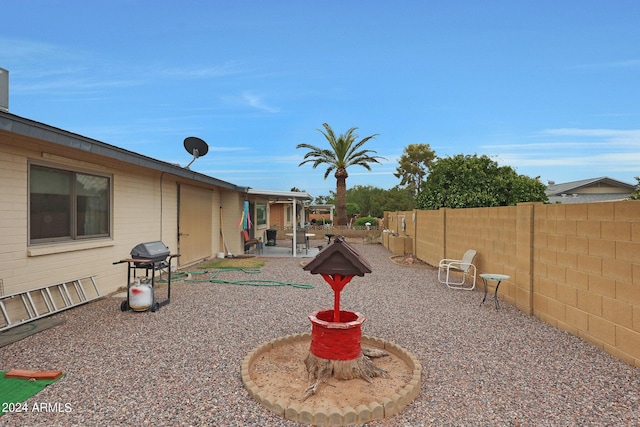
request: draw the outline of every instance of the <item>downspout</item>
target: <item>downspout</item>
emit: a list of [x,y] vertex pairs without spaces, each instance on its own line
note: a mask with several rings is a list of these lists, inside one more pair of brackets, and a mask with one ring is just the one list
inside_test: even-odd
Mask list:
[[306,212],[305,208],[304,203],[305,202],[301,201],[301,218],[300,225],[303,229],[307,221],[306,220]]
[[163,241],[163,190],[163,177],[165,173],[166,172],[162,171],[160,177],[160,241]]
[[292,209],[293,213],[292,218],[292,228],[293,232],[292,241],[292,251],[293,257],[296,257],[297,247],[296,235],[297,227],[297,222],[296,203],[297,201],[295,197],[293,199],[293,205]]

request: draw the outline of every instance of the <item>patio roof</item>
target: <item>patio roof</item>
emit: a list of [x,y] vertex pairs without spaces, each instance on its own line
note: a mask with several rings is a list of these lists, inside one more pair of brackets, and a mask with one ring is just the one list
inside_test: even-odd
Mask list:
[[[251,195],[262,196],[272,201],[287,201],[291,202],[293,210],[293,217],[296,218],[296,205],[298,200],[313,200],[312,196],[305,192],[291,192],[267,190],[261,190],[250,188],[248,188],[246,193]],[[297,239],[295,232],[298,226],[294,220],[293,223],[293,248],[295,248],[297,243],[296,239]],[[304,208],[301,212],[303,223],[304,221]],[[293,251],[293,257],[296,257],[296,251]]]
[[279,201],[308,200],[312,200],[313,198],[311,195],[305,192],[278,191],[270,190],[261,190],[248,187],[246,193],[252,195],[262,196],[270,200]]

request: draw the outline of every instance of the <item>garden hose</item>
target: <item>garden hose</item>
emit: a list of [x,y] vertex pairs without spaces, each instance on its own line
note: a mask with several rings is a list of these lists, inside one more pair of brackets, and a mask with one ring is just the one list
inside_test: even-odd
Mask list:
[[224,269],[218,269],[210,271],[207,270],[203,271],[189,272],[193,275],[198,275],[210,273],[214,274],[208,279],[186,279],[185,282],[199,282],[201,283],[206,282],[222,284],[253,286],[290,286],[295,288],[308,289],[313,289],[314,285],[267,280],[246,280],[230,281],[216,278],[221,273],[227,271],[241,271],[247,274],[257,274],[261,273],[261,269],[251,268],[226,268]]
[[[187,272],[171,272],[171,277],[173,281],[179,281],[184,279],[189,276]],[[166,283],[169,281],[165,278],[159,277],[156,281],[159,283]]]

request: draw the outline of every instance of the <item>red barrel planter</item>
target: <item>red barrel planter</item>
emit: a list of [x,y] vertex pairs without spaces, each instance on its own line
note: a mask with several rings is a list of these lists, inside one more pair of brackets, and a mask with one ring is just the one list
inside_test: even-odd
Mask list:
[[363,315],[357,312],[347,311],[340,311],[340,318],[338,322],[334,322],[334,310],[321,310],[313,313],[308,316],[312,324],[310,352],[320,358],[332,360],[351,360],[359,357],[361,353],[361,343],[362,331],[361,327],[366,319]]

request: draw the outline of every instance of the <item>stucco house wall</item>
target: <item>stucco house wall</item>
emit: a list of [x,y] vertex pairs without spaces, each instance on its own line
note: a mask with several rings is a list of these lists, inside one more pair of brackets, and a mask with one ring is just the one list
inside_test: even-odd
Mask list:
[[[246,195],[246,188],[227,183],[96,141],[7,113],[0,112],[0,295],[7,295],[88,276],[95,276],[102,295],[113,292],[126,285],[126,268],[123,264],[113,265],[115,261],[128,257],[132,248],[142,242],[161,240],[176,254],[179,247],[177,228],[178,214],[178,187],[186,185],[209,189],[213,194],[210,208],[213,217],[211,247],[208,255],[213,256],[221,250],[220,215],[222,210],[224,231],[228,248],[231,253],[242,253],[243,247],[237,224]],[[102,238],[34,244],[29,244],[29,164],[46,166],[111,177],[111,236]]]

